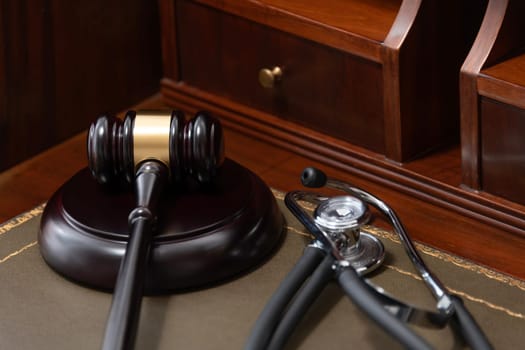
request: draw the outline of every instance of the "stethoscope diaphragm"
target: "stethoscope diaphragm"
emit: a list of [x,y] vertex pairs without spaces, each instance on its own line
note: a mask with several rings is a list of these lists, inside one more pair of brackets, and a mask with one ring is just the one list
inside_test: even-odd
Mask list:
[[358,274],[363,275],[368,273],[374,270],[382,264],[385,254],[384,247],[381,241],[372,235],[362,231],[362,226],[368,223],[371,217],[367,204],[354,196],[341,196],[331,197],[321,201],[314,211],[313,218],[315,223],[326,235],[332,239],[343,257],[345,262],[354,268]]

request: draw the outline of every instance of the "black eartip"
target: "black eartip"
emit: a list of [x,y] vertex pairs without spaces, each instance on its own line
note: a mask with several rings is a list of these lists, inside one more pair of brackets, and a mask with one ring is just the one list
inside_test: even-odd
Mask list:
[[301,181],[304,186],[314,188],[324,187],[327,181],[327,175],[322,171],[316,168],[312,167],[308,167],[303,170],[301,177]]

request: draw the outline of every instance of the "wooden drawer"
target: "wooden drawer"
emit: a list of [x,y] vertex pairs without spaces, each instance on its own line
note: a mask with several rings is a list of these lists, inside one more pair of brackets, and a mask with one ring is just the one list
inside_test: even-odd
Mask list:
[[[179,53],[179,79],[187,84],[214,94],[268,113],[377,152],[384,153],[384,142],[382,66],[376,63],[242,18],[191,2],[177,2],[176,13]],[[271,88],[264,88],[258,81],[259,71],[264,68],[272,69],[275,65],[283,70],[282,79]]]

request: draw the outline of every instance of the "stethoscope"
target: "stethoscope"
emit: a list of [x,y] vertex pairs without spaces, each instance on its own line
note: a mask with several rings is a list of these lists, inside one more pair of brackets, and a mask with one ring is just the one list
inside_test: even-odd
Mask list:
[[[370,193],[344,182],[329,178],[320,169],[308,168],[302,172],[301,180],[304,186],[314,188],[325,186],[346,192],[344,196],[329,197],[305,191],[288,192],[285,198],[286,206],[314,237],[313,242],[307,246],[302,256],[269,300],[256,322],[246,345],[246,349],[281,349],[307,310],[329,281],[335,278],[351,301],[391,336],[408,349],[432,349],[431,345],[408,327],[408,323],[434,328],[441,328],[450,322],[455,333],[472,349],[493,349],[486,336],[458,296],[451,294],[436,276],[427,267],[395,212],[384,202]],[[368,222],[371,216],[368,205],[373,206],[388,219],[416,270],[436,300],[436,311],[423,310],[397,300],[362,277],[380,266],[385,256],[383,244],[374,236],[362,231],[361,227]],[[312,218],[299,202],[307,202],[315,206]]]

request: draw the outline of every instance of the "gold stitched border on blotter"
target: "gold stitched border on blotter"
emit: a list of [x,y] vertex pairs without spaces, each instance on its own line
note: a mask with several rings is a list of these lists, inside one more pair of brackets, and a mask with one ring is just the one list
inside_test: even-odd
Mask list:
[[[470,301],[478,303],[495,310],[503,312],[512,317],[521,319],[525,319],[525,315],[521,313],[513,311],[509,309],[499,305],[490,302],[480,298],[475,297],[467,293],[448,287],[446,288],[452,293]],[[420,281],[423,279],[418,275],[412,272],[407,271],[398,267],[388,264],[384,264],[385,267],[403,275],[405,275]]]
[[37,241],[34,241],[30,243],[15,251],[0,259],[0,264],[5,262],[10,259],[18,255],[28,249],[36,245],[37,245]]
[[[462,258],[416,242],[415,244],[419,252],[452,264],[463,269],[482,275],[486,277],[519,289],[525,292],[525,281],[512,277],[480,265],[474,263]],[[400,244],[400,241],[398,237],[395,233],[374,226],[368,225],[363,230],[379,237],[384,238],[396,243]],[[283,200],[285,195],[283,192],[276,190],[271,190],[277,199]],[[309,203],[304,206],[308,209],[313,210],[314,206]]]
[[[473,296],[465,292],[447,287],[450,292],[470,301],[476,303],[481,304],[493,310],[503,312],[509,316],[525,320],[525,315],[523,314],[493,303],[483,299]],[[403,275],[413,278],[422,282],[422,278],[418,275],[412,272],[407,271],[398,267],[388,264],[384,264],[385,267]],[[313,238],[310,234],[290,226],[286,226],[286,229],[289,231],[302,236]]]
[[[470,294],[457,290],[449,289],[451,292],[471,301],[484,305],[489,308],[494,310],[503,312],[512,317],[521,319],[525,319],[525,315],[487,301],[483,299],[472,296]],[[1,264],[14,257],[20,254],[30,248],[37,245],[37,240],[30,243],[0,259],[0,264]],[[404,275],[409,276],[417,280],[421,280],[421,277],[411,272],[406,271],[392,265],[387,264],[386,267]],[[292,227],[288,226],[286,228],[291,231],[297,234],[305,236],[312,237],[311,236]]]
[[[482,275],[486,277],[519,289],[525,292],[525,281],[518,279],[476,264],[465,259],[416,242],[415,244],[418,250],[422,253],[452,264],[460,268]],[[400,244],[400,241],[398,237],[395,233],[372,226],[368,225],[364,229],[364,231]]]
[[[0,226],[0,235],[7,232],[16,227],[40,215],[44,211],[45,203],[27,212],[20,215]],[[483,299],[472,296],[470,294],[457,290],[448,289],[452,292],[473,302],[479,303],[497,311],[503,312],[512,317],[521,319],[525,319],[525,315],[511,310],[507,308],[494,304]],[[369,232],[399,243],[397,236],[390,232],[370,226],[365,229]],[[0,259],[1,264],[31,248],[37,245],[37,241],[33,241]],[[450,256],[455,261],[464,261],[460,258],[454,257],[450,255],[432,248],[417,244],[419,250],[423,247],[430,250],[422,250],[427,254],[437,254],[436,257],[445,256]],[[386,267],[398,272],[416,279],[421,280],[420,276],[391,265],[385,265]],[[286,226],[287,230],[291,231],[297,234],[308,237],[313,237],[309,234],[290,226]],[[283,200],[282,192],[272,190],[276,198]],[[470,265],[477,266],[466,261],[467,264],[457,265],[463,268]],[[487,270],[496,275],[500,275],[499,273],[480,267],[483,270]],[[523,282],[517,281],[521,283],[517,287],[523,290]],[[516,286],[504,280],[497,279],[512,286]],[[508,277],[509,280],[513,280],[512,278]],[[282,196],[280,199],[278,195]]]
[[45,207],[45,203],[44,203],[24,213],[19,215],[8,221],[0,225],[0,236],[23,224],[32,219],[42,214]]
[[[489,278],[519,289],[525,291],[525,281],[515,278],[482,266],[476,264],[459,257],[416,242],[415,244],[419,251],[425,254],[453,264],[463,269],[471,271]],[[28,221],[42,214],[46,204],[44,203],[0,225],[0,236],[6,233]],[[389,240],[393,242],[400,243],[397,235],[392,232],[372,226],[368,225],[365,230],[375,235]],[[273,189],[272,192],[277,199],[283,200],[285,195],[283,192]],[[293,229],[297,233],[306,234],[297,230]],[[313,206],[306,206],[310,209],[313,209]]]

